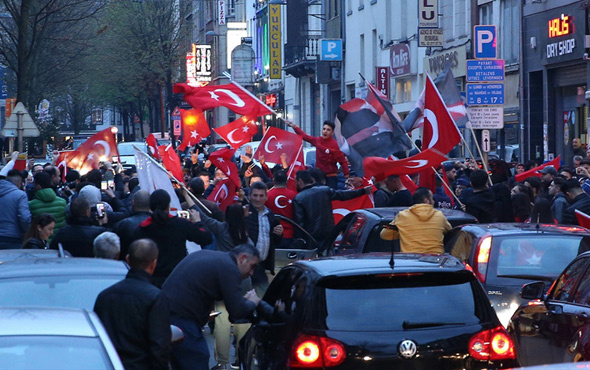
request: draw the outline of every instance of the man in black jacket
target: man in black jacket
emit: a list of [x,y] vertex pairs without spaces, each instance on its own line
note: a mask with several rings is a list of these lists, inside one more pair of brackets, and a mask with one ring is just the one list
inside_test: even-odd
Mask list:
[[472,189],[466,189],[461,193],[460,200],[466,207],[465,211],[475,217],[476,217],[479,223],[487,223],[494,222],[495,196],[492,190],[487,187],[488,177],[487,172],[483,170],[476,170],[470,174],[470,180]]
[[257,293],[261,298],[268,287],[269,281],[265,271],[267,270],[274,276],[275,250],[276,246],[282,242],[283,228],[278,218],[276,218],[273,212],[264,205],[268,198],[266,185],[262,182],[255,182],[251,185],[250,194],[250,204],[249,209],[250,213],[246,220],[246,225],[248,236],[254,243],[260,254],[260,263],[255,270],[252,277],[252,283]]
[[136,239],[135,235],[135,231],[139,224],[149,217],[151,215],[149,202],[150,196],[149,192],[145,190],[139,190],[133,195],[132,204],[132,208],[133,212],[132,215],[116,223],[114,229],[115,233],[120,237],[120,247],[121,245],[120,259],[125,260],[129,246]]
[[[73,257],[93,257],[93,243],[95,238],[106,230],[103,226],[97,226],[93,225],[93,221],[90,217],[90,203],[84,198],[78,197],[71,202],[70,211],[71,215],[66,226],[62,227],[54,236],[50,245],[50,249],[57,249],[60,242],[65,250],[70,252]],[[98,220],[99,225],[105,224],[109,221],[106,215]]]
[[564,210],[563,217],[563,224],[578,225],[577,219],[575,215],[575,211],[578,210],[587,214],[590,214],[590,197],[582,189],[577,179],[568,179],[562,189],[562,190],[571,205]]
[[293,201],[294,209],[295,221],[312,235],[321,246],[334,227],[335,225],[331,200],[339,200],[343,201],[352,199],[363,195],[368,194],[372,191],[372,186],[354,190],[335,190],[327,186],[314,186],[312,177],[307,170],[303,170],[296,173],[296,181],[298,192]]
[[155,243],[148,239],[139,239],[131,244],[126,260],[131,268],[125,279],[102,291],[97,298],[94,309],[101,320],[123,363],[125,369],[168,369],[171,335],[168,304],[158,288],[152,285],[149,281],[157,263],[158,249]]

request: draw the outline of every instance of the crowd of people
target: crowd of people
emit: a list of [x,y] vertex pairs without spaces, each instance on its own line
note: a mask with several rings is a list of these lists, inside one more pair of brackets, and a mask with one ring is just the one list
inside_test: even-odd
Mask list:
[[[307,141],[316,146],[317,166],[295,173],[296,190],[288,185],[289,163],[283,162],[270,167],[264,160],[254,161],[252,147],[237,160],[242,186],[233,203],[224,210],[207,198],[226,174],[211,163],[207,146],[196,146],[188,150],[182,161],[185,187],[175,183],[176,193],[188,218],[170,214],[171,194],[161,189],[149,193],[141,188],[135,169],[109,162],[84,174],[69,169],[64,178],[54,162],[38,165],[31,161],[25,171],[13,169],[18,153],[0,170],[0,221],[0,249],[29,248],[62,248],[74,257],[92,257],[126,260],[131,269],[125,280],[103,292],[97,300],[95,308],[127,368],[167,368],[169,362],[177,369],[208,368],[209,355],[202,332],[212,309],[221,313],[214,320],[216,369],[240,367],[230,357],[230,325],[235,322],[234,333],[238,341],[248,328],[247,320],[254,311],[276,314],[280,307],[267,307],[261,299],[274,272],[274,249],[288,247],[298,233],[291,225],[280,220],[277,214],[292,219],[322,245],[335,225],[331,201],[344,201],[372,193],[375,207],[407,207],[382,234],[383,239],[400,238],[402,251],[442,253],[442,236],[451,227],[438,208],[460,209],[476,217],[479,222],[530,222],[576,224],[575,209],[590,214],[590,158],[575,157],[572,163],[559,168],[549,166],[541,170],[542,177],[530,176],[519,183],[514,176],[541,164],[533,161],[510,168],[506,161],[490,160],[488,173],[477,161],[468,159],[444,164],[440,170],[434,190],[418,186],[419,178],[412,174],[413,188],[396,174],[372,185],[354,175],[332,137],[334,125],[326,121],[321,137],[315,139],[288,122]],[[170,347],[170,322],[184,331],[185,339],[181,345]],[[197,244],[202,251],[189,253],[191,243]]]

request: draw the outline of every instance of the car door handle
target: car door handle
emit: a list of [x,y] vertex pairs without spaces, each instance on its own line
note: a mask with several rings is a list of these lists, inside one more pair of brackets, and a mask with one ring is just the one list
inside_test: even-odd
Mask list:
[[290,259],[297,259],[298,255],[298,253],[296,252],[291,252],[287,253],[287,258]]

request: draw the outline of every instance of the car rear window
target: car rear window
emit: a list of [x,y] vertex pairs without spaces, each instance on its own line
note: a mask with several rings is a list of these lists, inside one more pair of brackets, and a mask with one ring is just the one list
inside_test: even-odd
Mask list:
[[91,310],[93,309],[96,298],[100,292],[121,280],[125,278],[125,275],[113,276],[106,275],[98,277],[96,276],[87,277],[69,276],[65,277],[61,276],[49,276],[25,278],[3,279],[0,280],[0,306],[37,306],[81,308]]
[[2,368],[11,369],[74,369],[78,370],[89,369],[113,369],[112,364],[102,344],[98,338],[77,337],[69,336],[2,336],[0,340],[0,355]]
[[588,250],[588,239],[577,235],[530,235],[499,237],[493,237],[492,257],[495,261],[495,275],[499,278],[505,277],[522,278],[533,278],[545,277],[555,279],[561,272],[578,254]]
[[473,325],[492,320],[490,304],[481,288],[471,273],[455,273],[388,274],[380,275],[333,278],[322,283],[326,314],[324,320],[325,327],[329,330],[356,331],[378,331],[407,330],[454,325]]

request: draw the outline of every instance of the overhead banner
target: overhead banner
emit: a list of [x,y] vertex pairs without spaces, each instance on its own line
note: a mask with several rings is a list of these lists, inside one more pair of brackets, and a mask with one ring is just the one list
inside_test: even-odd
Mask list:
[[280,4],[269,4],[269,63],[270,69],[269,74],[271,79],[281,79],[282,71],[281,65],[282,65],[281,55],[282,51],[281,30],[281,11]]

